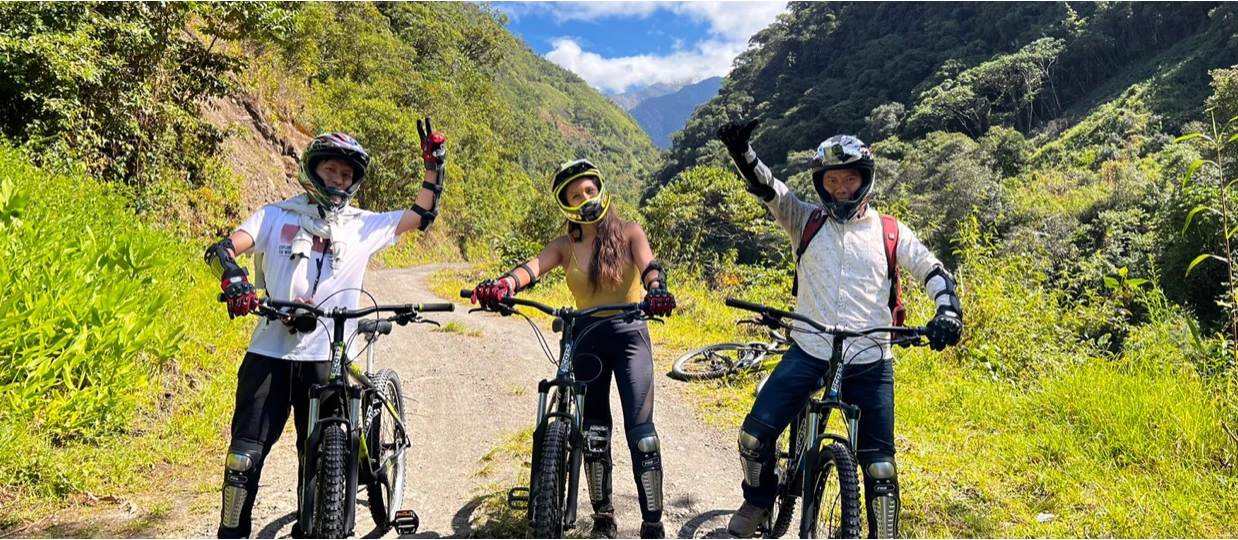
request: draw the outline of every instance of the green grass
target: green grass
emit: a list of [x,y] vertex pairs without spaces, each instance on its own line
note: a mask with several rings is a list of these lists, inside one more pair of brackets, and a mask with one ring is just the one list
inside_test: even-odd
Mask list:
[[[0,273],[8,294],[0,304],[0,384],[5,404],[0,410],[0,530],[8,530],[38,520],[71,504],[75,494],[117,495],[139,501],[139,508],[156,508],[143,502],[168,496],[169,486],[194,484],[216,475],[224,450],[234,390],[234,370],[248,336],[248,323],[229,320],[215,298],[218,286],[201,261],[200,248],[176,242],[167,232],[145,225],[127,209],[124,198],[93,180],[76,174],[60,175],[34,169],[16,152],[0,149],[0,182],[9,193],[0,204],[7,221],[0,231],[0,247],[10,262]],[[29,204],[19,209],[14,192],[29,194]],[[152,523],[166,519],[159,511],[143,518]]]
[[[470,537],[479,538],[527,538],[532,535],[527,525],[527,513],[523,510],[513,510],[507,506],[507,494],[512,487],[528,486],[531,464],[533,426],[503,436],[490,451],[482,456],[479,469],[474,472],[474,476],[489,479],[488,483],[481,485],[475,490],[477,506],[472,515]],[[588,531],[587,501],[582,501],[582,510],[575,530],[567,532],[567,538],[585,538]]]
[[479,329],[474,329],[456,321],[451,321],[440,327],[434,328],[432,332],[451,333],[457,333],[473,337],[481,337],[484,333]]

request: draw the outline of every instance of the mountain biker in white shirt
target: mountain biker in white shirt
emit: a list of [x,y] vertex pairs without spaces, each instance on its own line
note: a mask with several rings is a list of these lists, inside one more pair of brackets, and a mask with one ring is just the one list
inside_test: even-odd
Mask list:
[[[366,266],[372,255],[395,242],[397,236],[412,230],[426,230],[435,219],[442,190],[445,138],[431,129],[429,118],[418,124],[425,174],[416,203],[409,209],[375,214],[349,205],[367,176],[371,157],[351,135],[328,132],[313,139],[301,157],[299,179],[306,192],[284,201],[265,206],[243,222],[233,234],[208,248],[204,258],[218,276],[230,317],[245,316],[258,307],[258,289],[273,299],[309,303],[325,309],[358,307]],[[291,410],[295,411],[296,445],[301,456],[307,432],[306,423],[310,386],[328,382],[330,337],[324,325],[297,330],[289,317],[282,322],[259,321],[238,372],[238,384],[222,490],[221,520],[217,533],[220,538],[247,538],[251,531],[251,514],[265,458],[280,436]],[[255,282],[234,258],[246,252],[254,253]],[[346,336],[356,328],[356,321],[348,321]],[[294,538],[302,533],[298,523],[293,528]]]
[[[898,292],[898,267],[904,268],[923,284],[937,306],[936,315],[926,327],[931,348],[939,351],[960,341],[963,328],[962,310],[953,277],[907,226],[880,214],[868,205],[874,192],[874,164],[871,152],[859,139],[843,134],[820,143],[814,159],[813,184],[820,202],[803,202],[759,160],[748,142],[757,121],[745,123],[727,123],[718,132],[747,185],[746,189],[765,203],[797,249],[795,312],[828,325],[854,330],[902,323],[901,297]],[[774,469],[777,438],[816,391],[832,354],[831,337],[804,333],[791,333],[794,344],[770,376],[739,431],[739,449],[744,472],[744,503],[729,522],[729,532],[740,537],[752,537],[769,515],[776,497],[777,480]],[[856,447],[863,476],[870,538],[896,538],[900,505],[895,455],[892,353],[888,345],[875,346],[861,338],[846,341],[841,401],[861,408]]]

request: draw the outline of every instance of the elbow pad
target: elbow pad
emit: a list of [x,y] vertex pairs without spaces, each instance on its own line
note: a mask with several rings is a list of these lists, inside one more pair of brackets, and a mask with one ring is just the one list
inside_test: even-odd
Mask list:
[[443,185],[445,180],[445,169],[441,163],[437,166],[437,179],[436,183],[432,183],[423,181],[422,187],[433,192],[433,198],[429,209],[425,209],[415,204],[410,209],[420,217],[419,230],[424,231],[430,227],[437,216],[439,203],[443,189]]
[[947,296],[947,304],[943,306],[953,310],[958,314],[960,319],[962,319],[963,313],[960,300],[956,290],[957,284],[952,275],[941,266],[937,264],[927,275],[925,281],[926,284],[935,277],[940,277],[943,283],[943,287],[941,291],[937,292],[933,300],[936,306],[938,297]]
[[206,248],[204,256],[205,261],[219,280],[224,280],[247,275],[247,271],[238,264],[233,255],[235,248],[230,238],[226,238]]
[[650,262],[648,266],[642,271],[641,278],[642,284],[646,290],[649,290],[648,283],[653,280],[646,281],[646,277],[653,272],[658,272],[655,280],[659,281],[661,289],[667,289],[668,287],[665,271],[660,263],[655,260]]

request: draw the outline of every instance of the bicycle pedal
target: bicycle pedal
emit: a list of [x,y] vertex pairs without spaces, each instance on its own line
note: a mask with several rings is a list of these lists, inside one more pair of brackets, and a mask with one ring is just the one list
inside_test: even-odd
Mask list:
[[420,523],[419,518],[415,511],[411,510],[398,510],[392,523],[398,534],[403,535],[412,535],[417,533]]
[[527,510],[528,508],[530,497],[528,488],[524,487],[517,487],[509,490],[507,501],[509,508],[513,510]]

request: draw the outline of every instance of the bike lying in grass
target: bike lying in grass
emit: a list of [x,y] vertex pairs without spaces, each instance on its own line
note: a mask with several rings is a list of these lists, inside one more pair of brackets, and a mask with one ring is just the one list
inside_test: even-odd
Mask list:
[[[827,371],[821,382],[823,388],[806,405],[779,440],[776,467],[778,482],[777,498],[769,518],[758,530],[763,538],[779,538],[789,530],[797,499],[803,500],[798,538],[815,538],[822,532],[832,538],[860,538],[862,505],[860,495],[855,442],[861,410],[838,400],[843,379],[844,339],[862,338],[877,346],[884,344],[911,346],[924,344],[925,327],[877,327],[854,331],[824,325],[807,317],[761,305],[728,298],[725,302],[728,306],[761,314],[760,323],[772,329],[832,335],[832,351]],[[847,431],[843,435],[827,431],[828,419],[836,409],[841,415]],[[806,324],[810,329],[795,327],[781,319],[789,319]],[[891,337],[874,337],[874,334],[885,334]]]
[[[354,310],[337,308],[327,311],[308,304],[268,299],[262,301],[256,313],[271,319],[291,319],[292,326],[299,332],[313,331],[323,318],[331,322],[331,364],[329,382],[311,386],[308,416],[308,428],[298,499],[298,521],[305,536],[312,538],[345,538],[354,534],[357,487],[360,483],[366,486],[370,512],[378,531],[384,533],[394,527],[401,534],[415,534],[420,521],[414,511],[401,509],[407,452],[410,446],[400,379],[395,371],[386,368],[374,373],[374,344],[378,338],[391,332],[393,324],[423,323],[438,324],[421,317],[421,313],[453,311],[455,305],[448,303],[393,305],[380,305]],[[392,313],[388,318],[369,318],[358,321],[356,333],[366,336],[367,365],[364,371],[348,358],[345,326],[346,320],[357,319],[381,313]]]
[[[709,380],[771,368],[781,360],[781,356],[790,348],[790,342],[783,334],[776,330],[769,330],[770,342],[754,341],[743,343],[731,342],[714,344],[687,352],[673,362],[670,377],[682,381]],[[746,321],[737,324],[761,324],[760,321]]]
[[[647,303],[609,304],[578,310],[567,308],[555,308],[530,300],[508,297],[498,302],[495,310],[504,314],[517,314],[525,317],[533,328],[546,355],[557,368],[555,379],[541,381],[538,386],[538,405],[535,431],[533,437],[532,467],[529,486],[514,488],[507,494],[510,508],[527,510],[529,524],[535,538],[563,538],[564,532],[575,528],[584,440],[582,431],[585,384],[576,380],[572,361],[576,345],[594,326],[586,329],[576,336],[574,330],[579,320],[601,312],[616,311],[615,315],[601,319],[660,320],[647,315]],[[516,309],[517,305],[532,307],[554,317],[553,330],[562,334],[559,358],[555,358],[540,329]],[[460,290],[461,298],[473,298],[473,290]]]

